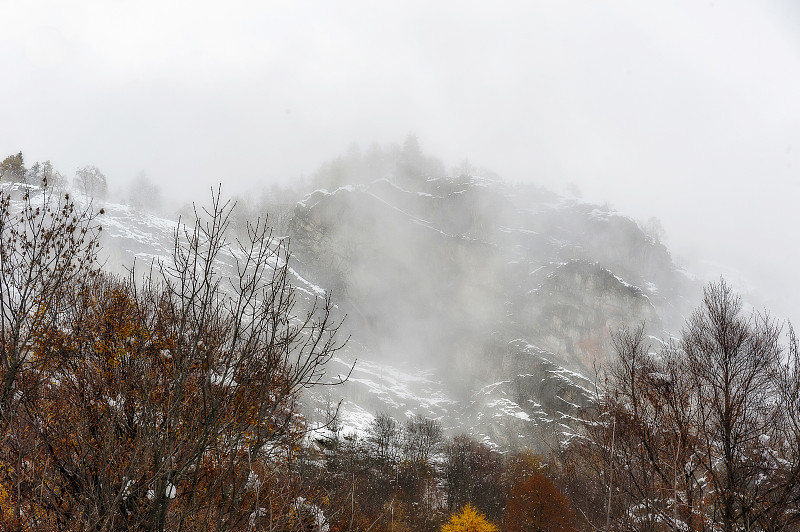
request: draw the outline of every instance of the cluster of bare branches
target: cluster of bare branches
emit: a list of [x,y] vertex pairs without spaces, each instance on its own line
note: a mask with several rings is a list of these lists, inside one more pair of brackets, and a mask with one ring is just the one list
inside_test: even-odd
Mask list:
[[0,351],[2,376],[0,382],[0,427],[5,427],[15,415],[21,399],[27,395],[27,387],[37,388],[41,383],[46,362],[29,356],[31,347],[44,330],[57,326],[72,288],[86,283],[98,272],[96,260],[100,227],[96,222],[96,215],[90,209],[77,206],[67,195],[55,201],[46,186],[45,192],[35,198],[29,190],[24,195],[21,202],[13,202],[9,194],[0,193]]
[[761,314],[743,315],[741,300],[724,281],[706,288],[702,305],[688,321],[679,339],[654,352],[646,345],[642,329],[621,332],[615,337],[616,359],[608,371],[598,410],[586,423],[586,438],[576,439],[570,451],[580,465],[573,477],[601,479],[592,483],[594,494],[595,523],[618,530],[796,530],[800,521],[800,423],[800,362],[796,340],[790,328],[788,349],[781,345],[781,329],[775,321]]
[[[67,196],[57,202],[44,188],[41,197],[25,196],[21,204],[0,196],[0,298],[2,363],[0,405],[0,522],[4,530],[56,529],[61,530],[215,530],[298,529],[298,497],[288,474],[305,429],[297,402],[303,389],[323,383],[326,364],[341,347],[329,299],[301,302],[289,278],[289,253],[285,241],[273,238],[264,223],[248,227],[247,238],[231,243],[226,238],[232,206],[214,195],[210,209],[198,212],[194,224],[178,226],[171,263],[152,267],[143,280],[102,275],[95,262],[100,228],[90,208],[79,209]],[[227,260],[235,265],[235,276],[222,275],[221,264]]]

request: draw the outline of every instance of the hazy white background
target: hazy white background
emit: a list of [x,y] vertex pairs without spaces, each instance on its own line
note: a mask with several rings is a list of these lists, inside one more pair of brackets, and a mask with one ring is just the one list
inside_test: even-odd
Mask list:
[[107,174],[113,187],[144,171],[168,194],[203,200],[210,185],[222,181],[230,194],[251,188],[254,182],[282,181],[313,172],[322,161],[343,152],[351,143],[398,142],[415,131],[424,149],[452,166],[465,158],[513,180],[533,181],[561,191],[574,182],[588,200],[604,201],[637,218],[660,217],[672,250],[702,275],[728,274],[738,289],[754,291],[775,314],[800,320],[798,269],[800,249],[800,9],[793,1],[556,1],[480,2],[458,1],[337,2],[71,1],[0,1],[0,157],[23,150],[27,163],[47,159],[70,177],[78,165],[95,164]]

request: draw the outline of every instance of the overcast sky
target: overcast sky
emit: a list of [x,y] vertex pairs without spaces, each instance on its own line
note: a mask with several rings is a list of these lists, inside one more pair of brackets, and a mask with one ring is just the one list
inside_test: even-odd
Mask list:
[[125,182],[143,170],[167,192],[203,199],[209,186],[221,181],[231,194],[254,184],[306,175],[353,143],[399,142],[415,131],[424,149],[453,165],[466,158],[511,179],[538,182],[561,192],[573,182],[588,200],[604,201],[637,218],[660,217],[672,249],[703,274],[728,273],[738,288],[757,291],[775,314],[800,321],[798,270],[800,255],[800,11],[792,1],[551,1],[481,2],[457,1],[337,2],[71,1],[0,0],[0,157],[23,150],[27,163],[48,159],[70,176],[79,165],[95,164],[115,183]]

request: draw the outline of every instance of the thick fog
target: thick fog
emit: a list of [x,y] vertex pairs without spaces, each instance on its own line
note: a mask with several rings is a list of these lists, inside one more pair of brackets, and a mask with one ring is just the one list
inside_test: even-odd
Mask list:
[[640,220],[659,218],[668,244],[688,269],[703,277],[725,274],[738,289],[750,292],[776,315],[800,319],[797,276],[800,179],[800,10],[792,1],[746,2],[461,2],[130,2],[0,2],[2,81],[0,88],[0,157],[23,151],[26,163],[48,160],[69,177],[80,167],[94,164],[108,176],[110,189],[122,196],[143,183],[159,186],[165,208],[206,197],[209,186],[222,181],[225,193],[238,194],[312,175],[320,165],[356,144],[400,142],[414,131],[427,152],[454,166],[465,159],[511,180],[534,183],[610,204]]

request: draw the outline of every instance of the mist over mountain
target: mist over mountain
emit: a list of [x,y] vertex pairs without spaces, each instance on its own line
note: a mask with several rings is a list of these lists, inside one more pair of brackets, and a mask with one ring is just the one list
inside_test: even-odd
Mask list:
[[794,530],[800,528],[800,344],[788,318],[800,315],[799,261],[800,191],[800,9],[797,2],[443,2],[227,2],[32,2],[0,2],[0,51],[7,79],[0,94],[0,328],[0,530],[236,530],[422,532],[553,530]]
[[[448,170],[440,160],[424,152],[413,134],[402,144],[350,150],[293,187],[278,187],[227,200],[219,187],[207,201],[184,205],[167,218],[158,187],[141,175],[127,192],[115,191],[99,167],[81,167],[70,181],[48,162],[27,167],[21,152],[0,162],[0,216],[5,308],[32,307],[16,314],[32,321],[51,315],[52,327],[29,328],[33,336],[16,350],[23,375],[46,359],[53,374],[7,400],[47,407],[35,393],[35,385],[57,400],[77,394],[72,402],[89,416],[76,426],[62,425],[69,435],[86,426],[90,443],[98,423],[111,423],[111,435],[89,445],[93,452],[116,453],[109,436],[131,441],[177,441],[210,449],[187,455],[189,461],[210,460],[224,447],[239,464],[231,481],[255,496],[250,509],[234,508],[252,522],[267,517],[253,479],[269,478],[277,490],[298,482],[290,498],[271,493],[292,525],[299,504],[321,531],[346,508],[392,524],[394,497],[405,497],[412,529],[434,530],[472,503],[504,529],[542,511],[538,502],[514,495],[521,491],[550,492],[542,507],[561,507],[546,519],[576,523],[575,507],[592,528],[613,513],[619,522],[694,520],[693,497],[683,518],[657,481],[642,495],[638,477],[652,478],[651,469],[675,467],[663,480],[673,486],[681,470],[694,496],[706,489],[692,467],[718,474],[715,458],[696,460],[699,438],[712,438],[709,449],[719,447],[713,415],[728,374],[737,384],[731,390],[756,415],[735,418],[759,453],[786,452],[777,477],[794,492],[800,461],[791,452],[800,397],[800,352],[792,329],[766,315],[742,316],[742,301],[724,280],[706,286],[674,261],[657,218],[641,222],[611,208],[530,184],[511,183],[466,161]],[[131,466],[105,490],[124,505],[120,519],[148,518],[155,495],[147,475],[156,475],[165,506],[178,496],[193,501],[195,488],[180,471],[197,472],[192,465],[127,476]],[[163,416],[197,409],[188,419],[221,437],[207,444],[176,418],[174,431]],[[257,473],[242,445],[263,445],[270,469]],[[28,289],[57,282],[61,273],[82,275],[70,285],[29,298]],[[608,476],[604,456],[617,445],[627,454],[614,456],[617,481]],[[612,511],[604,502],[615,481],[626,494]],[[800,514],[781,514],[781,499],[759,513],[794,521]],[[54,261],[48,257],[78,249],[85,256]],[[34,427],[63,423],[48,413]],[[157,403],[174,392],[180,408]],[[242,414],[242,426],[232,429],[228,416]],[[321,485],[327,495],[305,502]],[[637,501],[644,497],[657,502],[644,510]],[[231,407],[221,418],[211,404]],[[704,433],[682,437],[681,426]],[[151,429],[147,440],[129,434]],[[88,350],[70,359],[74,345]],[[365,508],[354,509],[355,491]],[[534,478],[548,489],[527,486]],[[131,483],[142,486],[133,499]]]
[[[543,434],[569,434],[580,411],[593,396],[595,373],[611,355],[611,334],[621,327],[643,325],[655,344],[680,329],[699,292],[699,284],[675,264],[658,231],[609,208],[532,185],[510,184],[491,172],[463,163],[447,172],[440,160],[423,152],[413,135],[401,146],[373,146],[363,153],[355,147],[346,155],[322,166],[303,189],[277,189],[241,201],[234,214],[234,231],[243,231],[248,221],[266,214],[274,228],[273,238],[288,238],[291,246],[291,276],[308,304],[329,293],[351,339],[345,353],[329,367],[330,375],[346,374],[355,361],[350,381],[339,389],[311,392],[306,410],[311,422],[322,423],[340,400],[342,431],[364,431],[377,412],[402,418],[417,415],[438,419],[450,433],[469,432],[501,448],[543,445]],[[139,270],[170,255],[176,222],[146,212],[146,206],[105,203],[104,242],[108,269],[130,264],[135,257]]]
[[[604,364],[611,352],[610,335],[621,327],[643,324],[654,339],[664,339],[681,325],[697,287],[675,264],[657,234],[648,234],[637,222],[605,206],[591,204],[531,185],[510,185],[493,174],[463,165],[447,175],[435,158],[423,154],[412,136],[401,149],[382,151],[375,147],[363,157],[356,153],[323,168],[316,178],[317,187],[297,204],[288,228],[299,272],[332,290],[340,309],[347,314],[346,327],[363,347],[360,359],[392,365],[413,374],[421,370],[440,383],[450,401],[419,411],[413,397],[387,397],[375,391],[372,379],[345,385],[345,413],[350,403],[398,415],[422,414],[434,416],[454,431],[467,429],[503,446],[532,441],[531,433],[577,415],[577,408],[589,399],[596,366]],[[370,180],[364,166],[378,167],[377,178]]]

